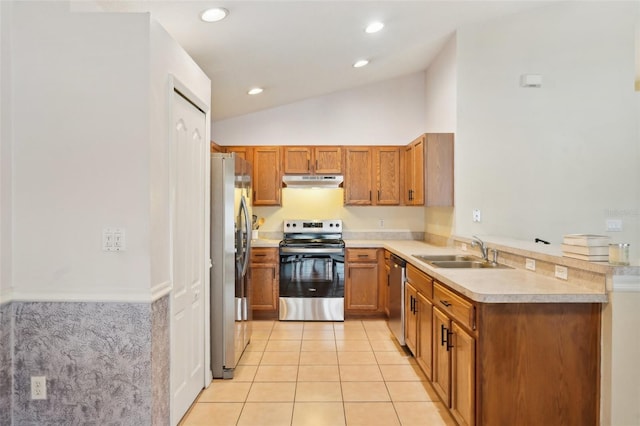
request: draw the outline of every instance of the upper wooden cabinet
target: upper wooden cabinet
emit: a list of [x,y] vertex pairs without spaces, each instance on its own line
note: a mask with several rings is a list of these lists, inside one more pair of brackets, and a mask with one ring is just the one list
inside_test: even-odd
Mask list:
[[256,146],[252,148],[253,164],[253,205],[258,206],[281,206],[281,148],[272,146]]
[[371,148],[364,146],[360,147],[345,147],[345,170],[344,195],[345,205],[373,205],[373,200],[372,195],[373,157]]
[[423,134],[404,148],[404,179],[405,177],[403,196],[405,205],[448,206],[453,206],[454,201],[453,194],[453,169],[454,165],[453,156],[453,133]]
[[284,146],[283,170],[285,174],[338,174],[342,173],[342,148],[338,146],[319,146],[315,147],[301,146]]
[[424,185],[425,177],[424,162],[426,135],[422,135],[405,147],[404,154],[405,171],[404,172],[405,181],[404,196],[404,205],[424,205]]
[[239,157],[249,162],[253,165],[253,148],[249,146],[232,146],[224,148],[227,153],[235,153]]
[[375,184],[374,205],[399,205],[401,200],[400,191],[400,148],[396,146],[373,147],[373,156],[374,166],[373,171],[375,175],[374,180]]
[[344,185],[345,193],[345,205],[400,205],[400,148],[392,146],[366,147],[345,147],[345,178]]

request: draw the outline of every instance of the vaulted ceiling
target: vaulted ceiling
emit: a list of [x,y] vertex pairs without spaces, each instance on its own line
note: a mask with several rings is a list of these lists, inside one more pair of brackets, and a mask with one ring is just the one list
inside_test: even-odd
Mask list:
[[[532,1],[340,1],[318,0],[280,1],[162,1],[158,0],[136,1],[105,0],[96,2],[102,10],[109,12],[149,12],[190,54],[212,81],[212,117],[215,121],[425,70],[448,38],[462,26],[511,14],[534,7],[543,7],[548,2]],[[220,22],[207,23],[200,20],[200,13],[210,7],[223,7],[229,11],[229,16]],[[367,34],[363,30],[370,21],[381,21],[386,25],[379,33]],[[248,96],[247,90],[258,86],[264,88],[262,95]],[[369,59],[369,65],[361,68],[352,68],[357,59]]]

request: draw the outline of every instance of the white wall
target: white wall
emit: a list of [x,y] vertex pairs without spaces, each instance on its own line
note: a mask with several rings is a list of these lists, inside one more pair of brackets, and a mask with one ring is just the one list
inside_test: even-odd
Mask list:
[[[456,35],[454,34],[446,43],[430,65],[425,74],[425,97],[426,101],[425,116],[425,131],[433,133],[456,133],[457,107],[457,72],[456,49]],[[430,234],[448,237],[453,233],[454,225],[454,207],[427,207],[424,214],[425,218],[424,231]]]
[[457,74],[456,51],[456,35],[454,34],[449,39],[438,54],[431,63],[425,74],[425,131],[431,133],[447,133],[456,131]]
[[[14,153],[14,275],[15,297],[20,299],[95,298],[135,298],[149,292],[148,214],[149,210],[148,110],[148,18],[143,15],[72,15],[64,2],[15,2],[13,23]],[[121,227],[126,229],[127,251],[120,253],[102,252],[102,227]]]
[[401,145],[408,143],[424,131],[424,73],[420,72],[402,77],[306,100],[254,113],[215,122],[212,126],[212,136],[214,141],[221,145]]
[[[333,219],[338,218],[343,220],[344,231],[377,232],[423,232],[424,220],[424,208],[419,207],[377,206],[343,206],[343,199],[344,193],[342,189],[290,189],[284,188],[282,192],[282,207],[253,207],[253,213],[260,217],[265,217],[265,222],[259,231],[266,232],[283,232],[283,221],[287,219]],[[380,228],[379,219],[384,220],[384,227]]]
[[[169,206],[171,201],[170,190],[170,161],[169,142],[174,130],[167,124],[171,122],[170,111],[170,103],[173,98],[169,96],[171,82],[169,78],[173,78],[188,88],[190,93],[185,93],[205,111],[208,124],[211,94],[211,81],[193,60],[159,23],[151,19],[150,25],[151,45],[149,73],[150,79],[150,139],[148,144],[150,159],[150,238],[148,242],[150,251],[151,287],[154,299],[158,297],[171,288],[171,249],[170,240],[171,218]],[[210,126],[207,126],[205,140],[210,140]]]
[[11,146],[10,142],[11,132],[11,80],[10,69],[11,59],[10,55],[11,47],[10,43],[11,21],[11,2],[0,2],[0,304],[10,298],[11,284],[11,205]]
[[[502,235],[530,240],[538,236],[558,244],[565,233],[604,233],[606,218],[623,219],[623,232],[610,234],[613,240],[632,243],[632,256],[638,262],[640,239],[640,141],[638,125],[638,94],[634,92],[634,25],[637,21],[635,3],[591,2],[565,2],[505,18],[460,29],[457,38],[458,108],[456,146],[456,233],[463,235],[478,234]],[[543,74],[543,87],[539,89],[519,88],[519,76],[526,73]],[[482,210],[482,224],[472,224],[471,213],[474,207]]]
[[[169,289],[169,182],[168,149],[171,130],[169,123],[169,73],[173,73],[209,106],[210,81],[177,44],[146,14],[68,13],[68,2],[15,2],[12,20],[13,65],[13,233],[14,298],[26,300],[151,300],[151,288],[159,284]],[[102,252],[101,243],[103,227],[120,227],[126,229],[126,252]]]
[[[425,101],[424,103],[425,75],[421,72],[395,79],[369,85],[213,123],[212,128],[212,138],[217,144],[230,146],[243,145],[406,145],[424,131]],[[261,229],[268,232],[282,232],[282,220],[296,218],[339,218],[345,221],[345,230],[355,231],[362,230],[406,230],[422,232],[424,228],[424,209],[413,207],[343,207],[342,191],[316,192],[293,190],[289,193],[285,188],[281,207],[255,207],[254,212],[269,219]],[[386,219],[384,228],[379,228],[379,219]],[[307,199],[305,194],[315,194],[313,198]]]

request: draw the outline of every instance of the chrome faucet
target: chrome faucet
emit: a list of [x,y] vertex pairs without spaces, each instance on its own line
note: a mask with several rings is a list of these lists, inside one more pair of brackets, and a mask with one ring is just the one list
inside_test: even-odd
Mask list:
[[470,246],[474,247],[479,246],[482,255],[482,259],[486,262],[488,262],[488,252],[487,248],[482,240],[478,237],[474,235],[473,234],[473,239]]

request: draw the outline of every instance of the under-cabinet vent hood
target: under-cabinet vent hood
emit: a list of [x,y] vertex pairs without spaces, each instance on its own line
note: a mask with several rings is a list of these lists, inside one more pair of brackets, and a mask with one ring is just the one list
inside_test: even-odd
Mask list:
[[343,176],[339,175],[283,175],[283,182],[287,188],[338,188],[343,181]]

